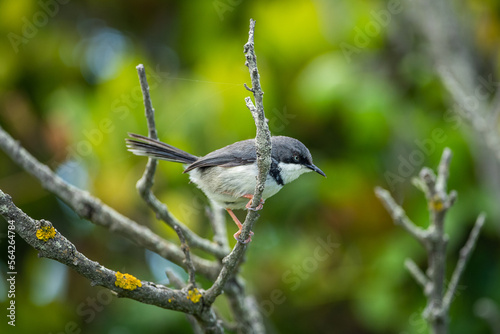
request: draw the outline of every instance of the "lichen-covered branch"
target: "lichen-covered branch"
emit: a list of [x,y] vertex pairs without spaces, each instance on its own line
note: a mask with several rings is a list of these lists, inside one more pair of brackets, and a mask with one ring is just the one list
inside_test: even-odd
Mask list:
[[427,298],[427,305],[423,313],[430,325],[434,334],[447,334],[448,311],[459,281],[474,247],[485,218],[484,214],[480,215],[466,244],[460,252],[460,257],[447,291],[445,293],[446,269],[446,250],[448,238],[444,230],[445,214],[454,203],[456,198],[456,191],[447,192],[447,184],[452,153],[450,149],[445,148],[438,169],[437,177],[429,168],[423,168],[414,184],[423,191],[427,199],[430,216],[430,226],[425,230],[415,225],[406,215],[402,207],[397,204],[388,191],[377,187],[374,191],[393,219],[395,224],[403,226],[408,232],[426,248],[428,257],[428,266],[425,275],[411,259],[405,260],[405,266],[422,288]]
[[[195,314],[200,313],[202,309],[201,303],[195,304],[188,300],[185,292],[171,289],[161,285],[157,285],[151,282],[139,281],[141,286],[132,287],[132,289],[125,289],[117,286],[117,272],[104,267],[97,262],[90,260],[77,250],[75,246],[55,229],[50,222],[43,220],[39,221],[32,218],[16,207],[9,196],[0,190],[0,213],[6,220],[13,221],[16,233],[32,247],[39,251],[39,256],[49,258],[62,263],[71,268],[90,281],[92,285],[102,286],[116,292],[119,297],[130,298],[141,302],[158,306],[163,308]],[[46,236],[41,233],[42,229],[51,230],[55,232]]]
[[[6,219],[14,223],[16,233],[22,237],[28,244],[39,251],[39,256],[49,258],[62,263],[71,268],[84,277],[90,280],[92,285],[102,286],[115,292],[117,296],[133,299],[140,302],[171,310],[192,314],[203,327],[206,333],[223,333],[223,329],[212,309],[204,307],[202,302],[189,297],[189,291],[181,290],[174,290],[167,287],[150,282],[140,280],[131,275],[113,271],[89,259],[79,252],[73,244],[62,235],[55,230],[50,222],[44,220],[38,221],[33,219],[16,207],[9,196],[0,190],[0,214]],[[49,230],[53,233],[45,233]]]
[[[148,228],[137,223],[129,218],[122,215],[85,191],[68,184],[53,172],[48,167],[37,160],[6,132],[0,126],[0,148],[16,163],[28,173],[38,179],[43,187],[57,196],[69,206],[81,217],[87,219],[96,224],[107,228],[114,232],[126,237],[133,242],[179,265],[183,266],[184,254],[180,248],[172,243],[163,239]],[[209,261],[193,255],[193,262],[196,268],[197,272],[212,280],[218,275],[218,268]]]

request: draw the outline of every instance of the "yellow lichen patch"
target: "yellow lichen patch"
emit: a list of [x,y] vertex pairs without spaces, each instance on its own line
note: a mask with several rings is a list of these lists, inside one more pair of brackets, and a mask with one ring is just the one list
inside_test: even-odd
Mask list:
[[133,276],[127,273],[123,274],[119,272],[115,273],[116,279],[115,284],[116,286],[126,290],[134,290],[138,287],[141,287],[142,285],[141,281]]
[[41,240],[45,242],[55,237],[56,233],[55,229],[51,226],[42,226],[41,228],[36,231],[36,235],[37,239]]
[[188,294],[187,299],[191,300],[194,304],[195,303],[199,302],[202,295],[197,288],[195,288],[193,289],[188,291]]
[[444,208],[444,204],[440,197],[438,196],[434,196],[434,197],[430,202],[430,208],[434,211],[438,211],[438,212],[443,210]]

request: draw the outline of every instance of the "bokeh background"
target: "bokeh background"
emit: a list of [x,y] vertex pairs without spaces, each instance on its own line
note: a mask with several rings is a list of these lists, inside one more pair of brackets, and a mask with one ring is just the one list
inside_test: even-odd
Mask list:
[[[160,139],[199,156],[236,141],[254,137],[256,128],[243,100],[249,93],[242,85],[250,82],[243,54],[250,17],[257,21],[255,41],[266,112],[272,134],[299,138],[311,151],[315,162],[329,178],[306,174],[268,201],[256,226],[242,274],[249,290],[256,295],[271,333],[428,333],[420,314],[426,304],[421,290],[403,267],[404,259],[410,257],[423,267],[427,257],[421,246],[393,222],[373,193],[375,185],[389,189],[416,223],[425,227],[429,221],[424,196],[410,182],[423,166],[436,167],[444,146],[453,150],[449,188],[458,190],[458,201],[448,215],[446,228],[450,236],[448,270],[449,275],[477,215],[483,210],[489,216],[451,308],[451,333],[494,333],[485,316],[498,320],[500,298],[498,168],[482,140],[465,121],[453,116],[450,98],[435,73],[432,60],[418,47],[422,42],[406,19],[405,1],[400,3],[401,10],[384,20],[376,16],[390,4],[383,1],[228,1],[136,1],[2,0],[0,4],[0,125],[38,158],[70,182],[84,188],[115,209],[174,241],[176,236],[150,212],[134,188],[147,160],[127,153],[124,143],[127,132],[147,133],[135,65],[146,65]],[[17,236],[16,250],[17,322],[8,332],[31,333],[56,333],[81,329],[81,333],[162,333],[191,333],[185,315],[124,299],[117,299],[54,261],[42,259]],[[33,218],[50,220],[81,252],[111,269],[129,272],[142,279],[168,284],[164,268],[180,269],[107,230],[81,219],[0,151],[0,189],[12,196],[16,204]],[[204,209],[207,203],[200,191],[189,182],[180,165],[160,162],[154,190],[176,216],[201,235],[212,235]],[[496,53],[500,40],[500,6],[497,1],[453,1],[481,57],[492,64],[490,75],[497,90]],[[0,302],[6,306],[6,222],[0,218]],[[227,216],[230,242],[235,227]],[[7,328],[4,315],[0,327]]]

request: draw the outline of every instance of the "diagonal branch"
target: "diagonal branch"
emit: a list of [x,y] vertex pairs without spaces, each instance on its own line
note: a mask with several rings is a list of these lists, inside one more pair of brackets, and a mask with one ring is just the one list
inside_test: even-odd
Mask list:
[[450,283],[444,297],[443,306],[445,310],[448,310],[454,296],[456,292],[457,287],[461,277],[462,276],[468,261],[475,247],[481,229],[484,224],[486,216],[482,212],[478,217],[472,230],[466,243],[460,251],[460,256],[455,269],[452,275]]
[[[124,216],[88,193],[67,183],[54,173],[48,167],[37,160],[6,132],[0,126],[0,148],[16,163],[31,175],[38,179],[43,187],[56,195],[69,206],[81,217],[89,220],[96,224],[107,228],[127,238],[137,244],[179,265],[183,266],[184,255],[181,249],[172,243],[165,240],[147,228]],[[217,276],[218,271],[212,262],[193,255],[193,262],[198,272],[207,277],[213,279]]]
[[382,202],[384,206],[387,210],[391,216],[395,224],[401,226],[414,237],[418,241],[425,246],[426,244],[427,232],[423,229],[413,223],[408,217],[402,207],[398,205],[388,191],[380,187],[376,187],[375,190],[376,195]]
[[185,255],[185,263],[189,277],[188,281],[189,285],[188,284],[188,289],[196,287],[195,276],[195,270],[194,266],[192,262],[190,251],[183,233],[181,228],[179,226],[175,226],[175,230],[178,236],[181,243],[181,248],[183,251]]
[[201,312],[202,308],[202,303],[193,303],[188,300],[186,292],[171,289],[161,285],[157,285],[151,282],[141,281],[142,286],[138,287],[133,290],[128,290],[117,287],[115,283],[117,279],[115,271],[106,268],[98,263],[87,258],[81,253],[77,251],[75,246],[61,234],[57,232],[53,238],[43,241],[37,238],[37,230],[43,225],[51,228],[53,225],[46,221],[36,221],[27,215],[14,205],[9,195],[3,193],[0,189],[0,214],[6,219],[14,222],[15,230],[28,244],[39,251],[39,256],[49,258],[64,264],[73,269],[85,278],[89,279],[92,285],[102,286],[116,292],[119,297],[124,297],[136,300],[145,303],[168,309],[196,314]]
[[429,278],[425,275],[413,260],[409,258],[407,258],[404,263],[404,264],[407,269],[412,275],[416,281],[420,284],[424,291],[429,282]]

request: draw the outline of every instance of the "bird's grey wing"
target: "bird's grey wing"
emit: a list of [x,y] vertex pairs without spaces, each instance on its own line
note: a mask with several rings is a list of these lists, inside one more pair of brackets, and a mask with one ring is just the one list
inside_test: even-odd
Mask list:
[[196,168],[217,166],[224,167],[231,167],[251,164],[255,162],[256,158],[254,139],[248,139],[250,140],[241,141],[227,146],[221,149],[214,151],[199,159],[195,162],[189,165],[184,171],[184,174]]

